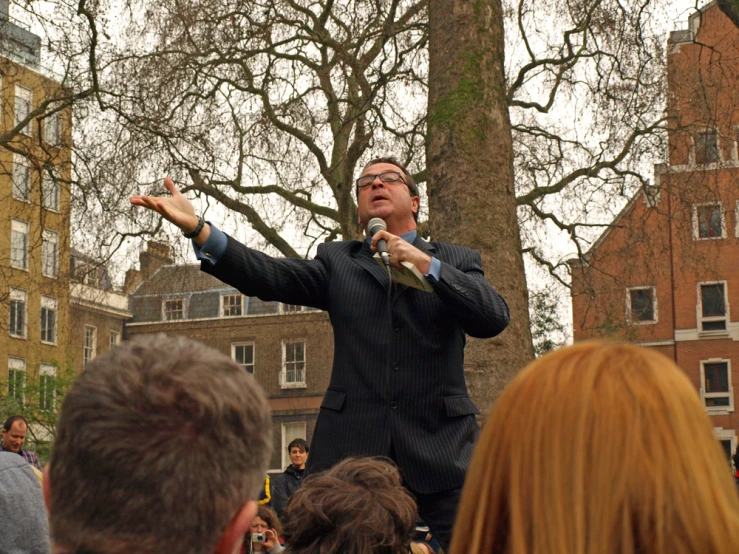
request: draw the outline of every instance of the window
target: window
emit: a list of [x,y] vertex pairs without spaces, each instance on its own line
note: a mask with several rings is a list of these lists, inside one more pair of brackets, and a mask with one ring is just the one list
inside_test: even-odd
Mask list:
[[110,348],[114,347],[120,343],[120,332],[111,330],[110,333],[110,340],[109,344]]
[[9,332],[11,336],[18,338],[26,338],[27,306],[27,293],[25,290],[10,288],[10,315]]
[[231,347],[232,359],[246,371],[249,373],[254,374],[254,345],[253,341],[248,343],[232,343]]
[[97,327],[85,325],[84,330],[83,364],[86,365],[94,359],[96,355],[97,337]]
[[44,410],[52,410],[55,408],[56,396],[56,367],[51,364],[42,363],[40,366],[39,375],[39,409]]
[[51,145],[59,145],[61,140],[61,120],[60,113],[56,112],[48,116],[45,120],[45,141]]
[[8,357],[8,397],[14,398],[23,402],[24,398],[26,379],[26,361],[20,358]]
[[13,158],[13,172],[12,195],[16,199],[27,202],[30,201],[30,168],[28,160],[23,156],[14,153]]
[[[16,85],[15,88],[15,126],[16,126],[26,119],[31,112],[32,100],[32,91],[22,86]],[[29,121],[21,130],[22,133],[29,136],[31,135],[31,126]]]
[[307,439],[307,427],[306,422],[302,421],[298,422],[283,423],[282,426],[282,468],[286,467],[291,464],[287,450],[287,446],[295,439]]
[[730,363],[728,360],[709,360],[701,362],[701,397],[708,411],[729,411],[733,410],[733,390],[731,386]]
[[165,300],[163,306],[163,320],[180,320],[184,319],[185,309],[184,311],[185,300],[181,298],[175,299]]
[[228,294],[226,295],[221,295],[221,313],[223,317],[241,316],[244,312],[243,307],[243,295],[239,294]]
[[627,310],[628,320],[633,324],[642,324],[655,323],[657,320],[656,296],[654,287],[634,287],[627,290]]
[[45,228],[42,233],[42,274],[47,277],[56,278],[58,267],[58,233]]
[[299,305],[289,304],[284,304],[280,303],[280,313],[284,314],[291,313],[295,313],[303,311],[303,306]]
[[59,212],[60,194],[59,182],[56,177],[45,171],[43,179],[43,208]]
[[281,384],[282,388],[294,388],[305,387],[305,341],[283,341],[282,345],[283,355],[283,367],[281,377]]
[[693,206],[693,230],[695,239],[718,239],[726,237],[724,216],[721,203],[706,203],[704,204],[698,204]]
[[11,267],[26,270],[28,269],[28,245],[29,223],[13,219],[11,230]]
[[696,164],[702,165],[707,164],[714,163],[720,160],[720,151],[718,147],[718,135],[716,130],[711,130],[697,134],[695,141],[695,158]]
[[57,299],[45,296],[41,296],[41,341],[45,343],[54,344],[56,343],[57,325]]
[[728,307],[725,292],[725,282],[719,282],[717,283],[699,283],[699,299],[700,303],[699,308],[700,331],[706,332],[717,331],[727,331]]

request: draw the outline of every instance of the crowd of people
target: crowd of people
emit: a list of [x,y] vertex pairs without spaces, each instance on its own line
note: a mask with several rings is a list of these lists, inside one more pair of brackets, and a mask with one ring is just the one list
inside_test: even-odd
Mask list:
[[[395,554],[434,551],[425,534],[418,536],[417,504],[396,464],[389,459],[348,457],[328,470],[302,477],[309,444],[299,441],[289,446],[299,450],[286,474],[299,484],[291,489],[280,514],[258,500],[271,452],[270,412],[264,395],[254,379],[226,356],[198,342],[161,335],[139,337],[97,358],[77,379],[64,399],[52,452],[41,479],[34,471],[34,457],[22,448],[25,420],[13,417],[4,425],[0,469],[0,509],[5,525],[0,537],[0,551],[9,553],[100,554],[147,553],[364,553]],[[589,341],[561,349],[534,361],[509,384],[495,405],[478,441],[461,497],[449,552],[519,554],[732,554],[739,552],[739,493],[695,389],[679,368],[657,352],[633,345]]]

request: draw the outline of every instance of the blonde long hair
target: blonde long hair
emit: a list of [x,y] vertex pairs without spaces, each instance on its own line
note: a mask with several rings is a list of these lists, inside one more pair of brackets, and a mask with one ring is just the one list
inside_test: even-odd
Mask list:
[[739,496],[725,459],[694,386],[673,362],[655,351],[633,345],[589,342],[561,349],[532,362],[510,384],[496,404],[484,428],[471,463],[458,512],[450,553],[454,554],[739,554]]

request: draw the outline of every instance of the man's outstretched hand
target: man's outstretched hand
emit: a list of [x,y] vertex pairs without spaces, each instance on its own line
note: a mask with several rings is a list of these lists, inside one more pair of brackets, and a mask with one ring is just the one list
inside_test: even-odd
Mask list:
[[175,225],[185,233],[189,233],[197,227],[198,219],[192,204],[178,189],[169,177],[165,177],[164,181],[164,185],[171,194],[171,196],[163,197],[141,196],[130,196],[130,202],[134,205],[141,206],[152,210],[158,213],[167,220]]

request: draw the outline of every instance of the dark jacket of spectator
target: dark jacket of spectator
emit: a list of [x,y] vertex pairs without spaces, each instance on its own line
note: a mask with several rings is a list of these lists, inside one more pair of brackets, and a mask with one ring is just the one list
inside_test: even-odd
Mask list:
[[289,465],[282,474],[277,475],[272,478],[271,485],[271,507],[276,511],[277,515],[281,517],[289,499],[301,485],[305,471],[304,469],[298,469],[291,465]]

